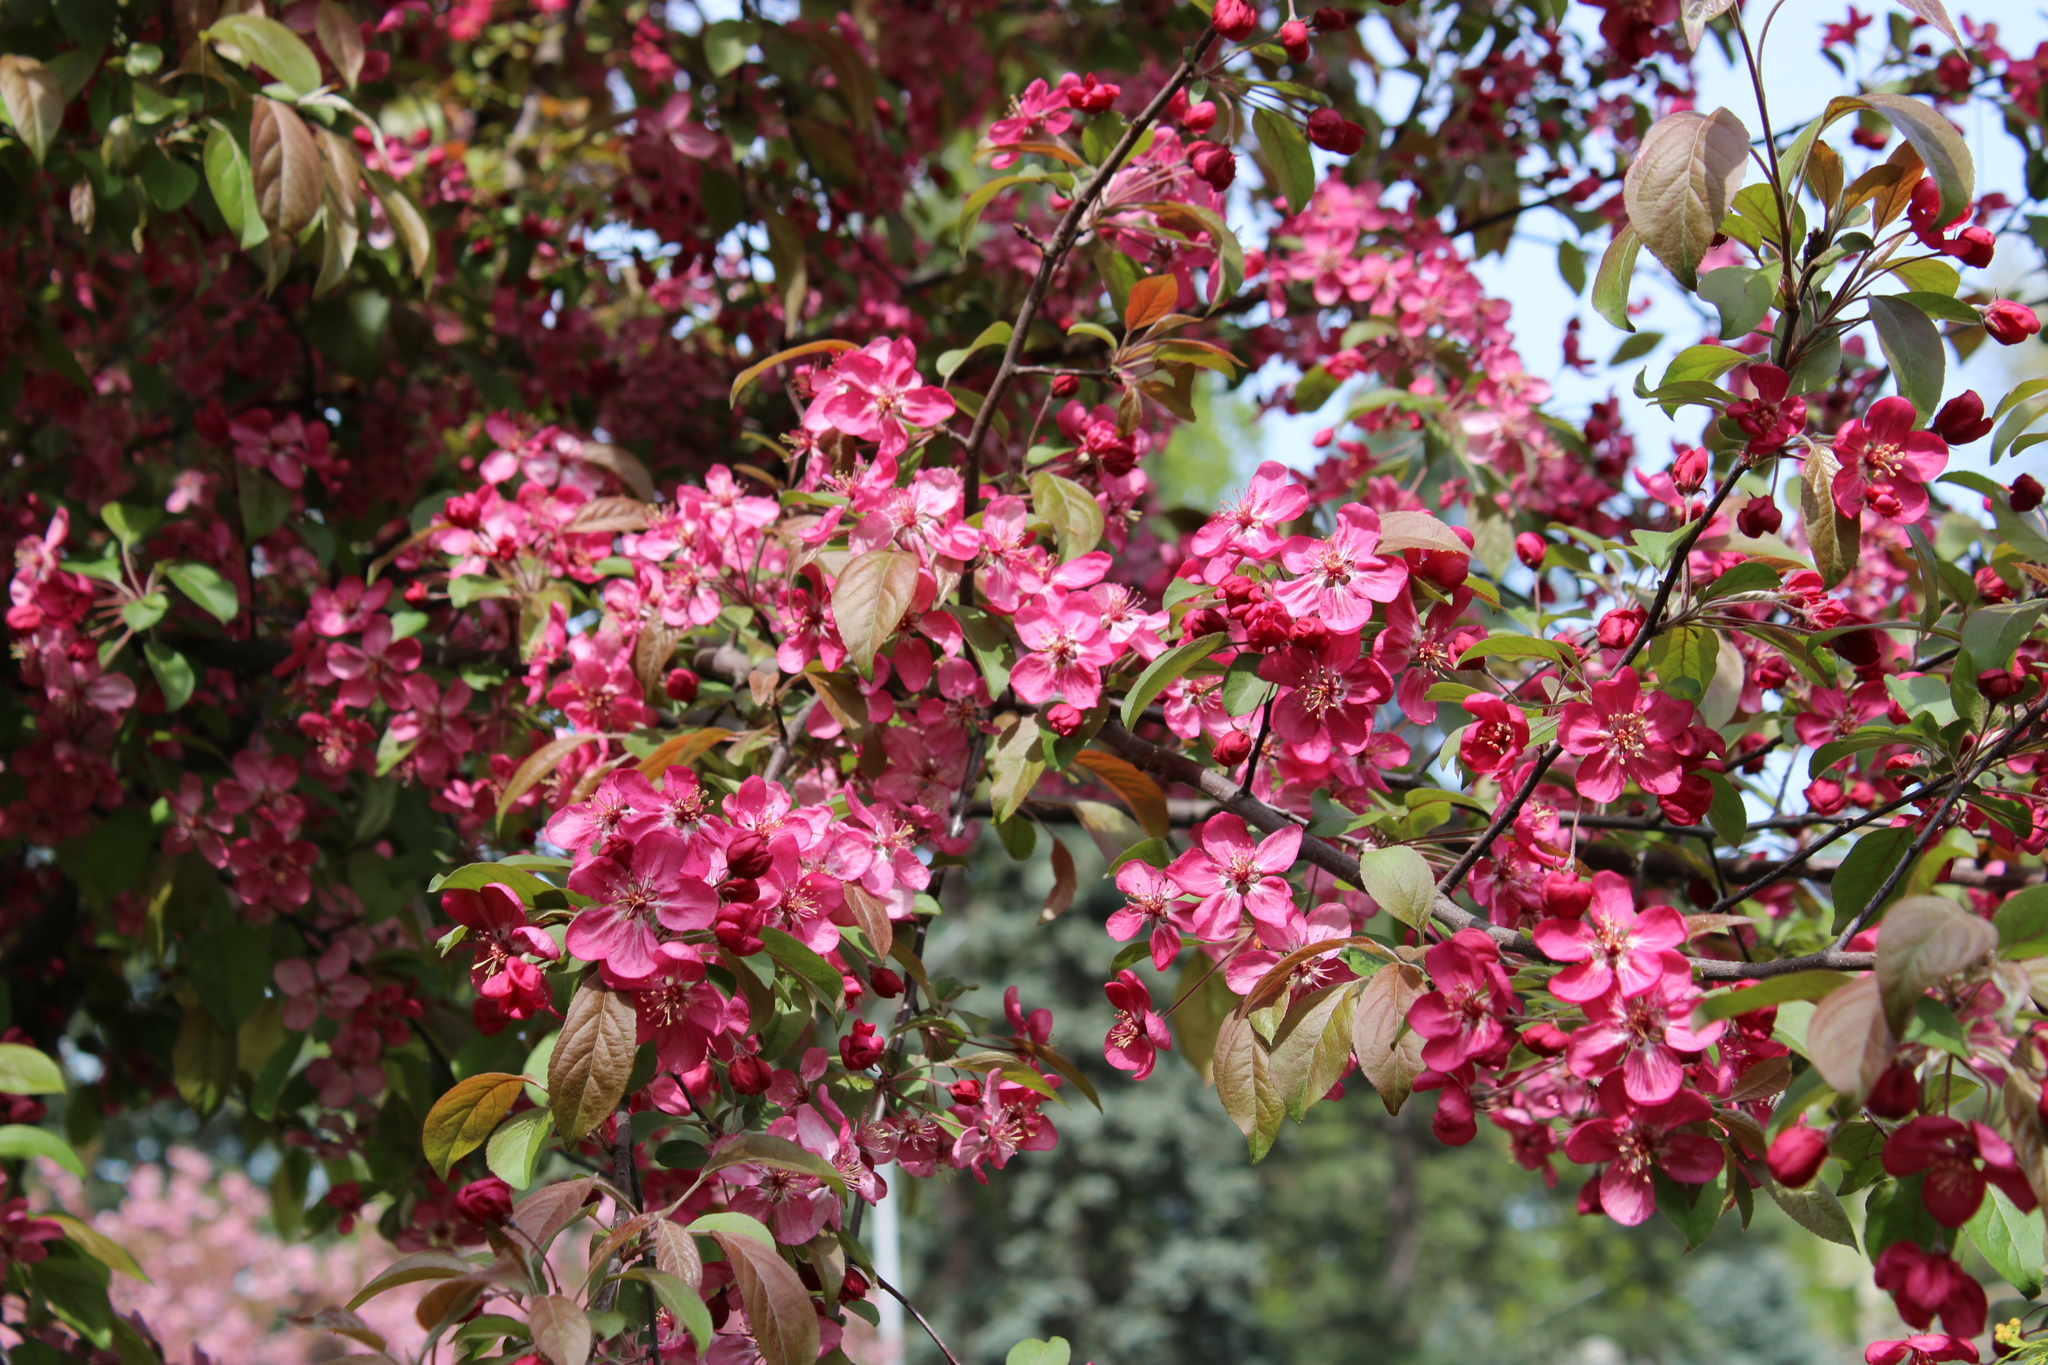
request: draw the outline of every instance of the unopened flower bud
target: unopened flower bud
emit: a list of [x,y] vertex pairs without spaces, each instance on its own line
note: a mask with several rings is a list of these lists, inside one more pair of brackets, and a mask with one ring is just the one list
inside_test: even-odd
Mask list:
[[1822,816],[1831,816],[1839,812],[1846,803],[1846,794],[1841,782],[1831,778],[1821,778],[1810,783],[1805,790],[1805,797],[1810,813]]
[[1229,733],[1216,741],[1213,748],[1214,759],[1223,766],[1230,767],[1242,762],[1250,755],[1253,742],[1251,734],[1238,729]]
[[721,900],[730,903],[751,903],[759,898],[759,882],[752,878],[738,877],[730,877],[718,883],[716,890]]
[[1462,585],[1469,575],[1471,556],[1443,550],[1409,549],[1402,552],[1413,574],[1444,592],[1453,592]]
[[1212,23],[1217,32],[1226,39],[1233,42],[1242,41],[1252,33],[1257,25],[1257,13],[1253,5],[1244,0],[1217,0],[1212,13]]
[[1647,612],[1638,604],[1611,610],[1602,616],[1597,625],[1597,640],[1602,648],[1620,650],[1632,644],[1646,620]]
[[1293,636],[1293,623],[1285,608],[1276,603],[1261,603],[1251,609],[1244,618],[1248,645],[1254,649],[1267,652],[1284,648],[1291,643]]
[[1548,543],[1543,536],[1535,532],[1523,532],[1516,537],[1515,548],[1518,559],[1526,567],[1532,570],[1540,570],[1547,554]]
[[2025,688],[2026,676],[2022,669],[2015,667],[2008,669],[1987,669],[1980,673],[1977,679],[1978,689],[1985,699],[1995,703],[2005,701],[2018,694]]
[[1258,581],[1240,574],[1233,574],[1223,580],[1219,587],[1224,598],[1234,606],[1260,596],[1261,589]]
[[2011,300],[1998,300],[1982,309],[1984,324],[1991,337],[2003,345],[2017,345],[2041,329],[2040,320],[2031,308]]
[[1228,630],[1228,621],[1221,612],[1213,608],[1206,608],[1192,611],[1182,618],[1182,635],[1185,640]]
[[687,668],[680,667],[670,670],[664,679],[664,692],[668,698],[684,705],[692,703],[698,695],[700,683],[699,675]]
[[1767,1163],[1777,1183],[1789,1187],[1804,1187],[1817,1175],[1828,1154],[1825,1136],[1819,1131],[1801,1123],[1784,1130],[1772,1143],[1767,1154]]
[[1737,514],[1737,527],[1743,535],[1753,538],[1777,532],[1783,523],[1782,511],[1771,497],[1752,497]]
[[1319,650],[1327,643],[1331,632],[1326,621],[1316,617],[1307,617],[1294,622],[1292,631],[1293,643],[1306,649]]
[[1989,229],[1973,223],[1964,229],[1948,247],[1947,254],[1962,261],[1973,268],[1982,269],[1991,265],[1996,249],[1996,239]]
[[1922,1102],[1922,1088],[1915,1069],[1902,1063],[1895,1063],[1881,1074],[1865,1103],[1865,1109],[1879,1118],[1893,1120],[1905,1118],[1918,1110]]
[[1995,569],[1988,566],[1977,571],[1973,577],[1977,591],[1986,604],[1995,605],[2012,600],[2014,595],[2012,587],[2001,578]]
[[1189,164],[1198,176],[1219,192],[1228,188],[1233,182],[1236,174],[1234,153],[1227,147],[1205,141],[1194,144],[1188,153]]
[[1577,920],[1583,917],[1590,905],[1593,891],[1593,885],[1567,872],[1552,872],[1545,876],[1542,888],[1542,902],[1545,913],[1554,917],[1570,920]]
[[877,1035],[875,1026],[865,1021],[855,1021],[851,1031],[839,1040],[839,1052],[842,1063],[847,1070],[857,1072],[865,1071],[879,1061],[886,1048],[886,1042]]
[[1364,131],[1362,127],[1345,119],[1335,109],[1319,108],[1308,117],[1305,130],[1308,139],[1314,146],[1348,157],[1359,151],[1363,145]]
[[964,1079],[947,1085],[948,1093],[959,1103],[969,1105],[978,1104],[982,1097],[982,1087],[979,1081],[972,1079]]
[[1310,51],[1309,27],[1299,19],[1292,19],[1282,24],[1277,35],[1278,41],[1286,53],[1290,62],[1299,63],[1305,61]]
[[1564,1054],[1568,1044],[1568,1036],[1553,1023],[1545,1021],[1533,1024],[1522,1030],[1520,1037],[1521,1043],[1532,1052],[1544,1057],[1554,1057]]
[[1310,26],[1316,33],[1328,33],[1344,31],[1354,27],[1360,17],[1355,13],[1330,7],[1316,9],[1311,17]]
[[455,1196],[456,1207],[463,1217],[471,1222],[484,1225],[492,1225],[503,1222],[510,1215],[513,1205],[510,1186],[503,1180],[496,1177],[486,1177],[465,1185]]
[[850,1265],[846,1267],[839,1295],[840,1303],[850,1303],[865,1300],[869,1289],[869,1282],[858,1267]]
[[1682,452],[1675,458],[1671,470],[1673,481],[1680,494],[1688,496],[1698,492],[1703,486],[1710,471],[1709,456],[1703,448],[1695,447]]
[[884,999],[893,999],[901,996],[904,990],[904,982],[901,976],[890,969],[883,967],[876,967],[871,971],[869,984],[876,995]]
[[757,878],[771,869],[775,860],[767,840],[757,833],[746,833],[737,838],[725,849],[730,876],[737,878]]
[[1055,397],[1063,399],[1071,398],[1078,392],[1080,385],[1079,377],[1069,374],[1055,376],[1051,385],[1051,391]]
[[735,1093],[747,1096],[764,1094],[773,1082],[773,1071],[759,1056],[748,1054],[735,1058],[730,1064],[727,1071],[727,1082]]
[[1181,120],[1182,124],[1189,132],[1199,136],[1205,135],[1214,125],[1219,115],[1219,109],[1213,101],[1204,100],[1190,106]]
[[1048,727],[1061,737],[1071,736],[1081,728],[1085,720],[1084,714],[1077,708],[1063,701],[1048,708],[1040,715]]
[[2009,501],[2013,511],[2022,513],[2030,511],[2041,505],[2044,495],[2043,485],[2030,474],[2022,474],[2009,487]]
[[1970,443],[1989,433],[1994,424],[1986,415],[1982,398],[1975,390],[1968,390],[1944,404],[1929,428],[1951,446]]

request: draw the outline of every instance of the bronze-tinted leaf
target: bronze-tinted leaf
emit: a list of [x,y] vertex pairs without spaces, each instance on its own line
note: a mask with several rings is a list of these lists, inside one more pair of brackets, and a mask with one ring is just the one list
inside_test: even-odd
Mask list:
[[858,555],[849,562],[832,589],[832,608],[840,636],[863,678],[872,673],[874,656],[893,634],[913,601],[919,577],[919,560],[914,553],[880,547]]
[[715,1230],[711,1234],[725,1254],[740,1292],[743,1308],[758,1349],[766,1365],[815,1365],[819,1349],[818,1322],[811,1297],[794,1271],[776,1250],[748,1236]]
[[422,1150],[436,1174],[445,1178],[452,1164],[485,1142],[519,1097],[526,1082],[525,1077],[495,1072],[467,1076],[441,1096],[430,1110],[422,1127]]
[[1624,180],[1624,195],[1630,223],[1645,245],[1688,290],[1697,289],[1697,269],[1744,179],[1749,155],[1749,134],[1739,118],[1723,107],[1710,115],[1687,109],[1669,114],[1650,129]]
[[1876,974],[1886,1018],[1895,1033],[1902,1033],[1908,1016],[1929,987],[1984,960],[1998,945],[1998,932],[1990,922],[1967,912],[1946,898],[1930,895],[1906,897],[1885,913],[1876,956]]
[[316,34],[322,49],[341,76],[345,85],[352,90],[356,84],[365,58],[365,50],[359,25],[351,18],[345,6],[333,0],[320,0],[315,16]]
[[595,974],[585,979],[572,998],[548,1065],[549,1102],[565,1141],[573,1143],[588,1134],[614,1110],[625,1093],[637,1045],[637,1025],[634,1007],[624,996],[604,985]]
[[1808,1024],[1806,1041],[1808,1056],[1832,1088],[1860,1103],[1891,1060],[1897,1046],[1886,1022],[1876,977],[1864,977],[1832,992],[1818,1004]]
[[1397,1114],[1412,1092],[1414,1079],[1425,1069],[1421,1058],[1422,1038],[1406,1026],[1408,1010],[1426,991],[1426,980],[1417,968],[1403,964],[1391,964],[1374,973],[1365,983],[1352,1017],[1352,1046],[1361,1070],[1375,1088],[1389,1114]]
[[559,1295],[548,1295],[533,1301],[527,1310],[535,1347],[551,1365],[587,1365],[593,1341],[591,1324],[581,1308],[574,1301]]
[[321,207],[326,174],[320,149],[310,130],[290,106],[268,97],[257,97],[251,112],[250,160],[258,210],[264,222],[288,239],[295,238],[312,220]]
[[0,108],[4,110],[9,123],[40,166],[63,120],[64,103],[61,83],[56,75],[33,57],[13,53],[0,55]]

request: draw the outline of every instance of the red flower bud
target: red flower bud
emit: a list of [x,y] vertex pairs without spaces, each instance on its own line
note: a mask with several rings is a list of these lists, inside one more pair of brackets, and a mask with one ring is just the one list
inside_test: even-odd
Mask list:
[[759,1056],[748,1054],[735,1058],[730,1064],[727,1071],[727,1083],[736,1094],[751,1096],[764,1094],[773,1081],[773,1071]]
[[1977,571],[1974,576],[1974,581],[1979,594],[1987,604],[1994,605],[2013,600],[2013,589],[1998,574],[1995,569],[1988,566]]
[[1238,605],[1258,597],[1261,592],[1260,584],[1255,580],[1241,574],[1233,574],[1223,580],[1219,587],[1221,593],[1225,599],[1233,605]]
[[1985,416],[1983,400],[1975,390],[1968,390],[1944,404],[1929,428],[1951,446],[1970,443],[1989,433],[1993,426],[1992,420]]
[[1068,374],[1062,374],[1053,379],[1051,389],[1054,396],[1058,398],[1072,398],[1078,391],[1080,386],[1078,377]]
[[1213,101],[1205,100],[1189,106],[1181,121],[1183,126],[1190,132],[1198,136],[1206,135],[1215,123],[1219,115],[1219,109]]
[[1413,574],[1445,592],[1454,592],[1469,575],[1471,556],[1444,550],[1406,549],[1402,553]]
[[1048,708],[1040,715],[1049,728],[1062,737],[1070,736],[1080,729],[1085,720],[1084,714],[1077,708],[1062,701]]
[[1548,542],[1543,536],[1535,532],[1523,532],[1516,537],[1515,546],[1517,557],[1524,566],[1532,570],[1540,570],[1547,554]]
[[1308,117],[1305,130],[1308,140],[1317,147],[1345,156],[1353,155],[1362,148],[1364,133],[1362,127],[1347,120],[1333,109],[1320,107]]
[[882,1056],[886,1048],[886,1042],[877,1036],[875,1026],[865,1021],[855,1021],[851,1031],[839,1040],[839,1052],[842,1063],[849,1071],[860,1072],[872,1067]]
[[2007,700],[2017,695],[2025,688],[2026,676],[2022,669],[2015,667],[2009,669],[1987,669],[1980,673],[1977,679],[1978,689],[1985,699],[1994,703]]
[[1360,16],[1355,13],[1330,7],[1325,7],[1315,10],[1309,23],[1316,33],[1330,33],[1348,30],[1356,25]]
[[1190,612],[1182,618],[1182,639],[1190,639],[1227,630],[1229,623],[1221,612],[1213,608],[1206,608]]
[[1989,229],[1973,224],[1962,231],[1946,248],[1947,254],[1961,260],[1971,267],[1981,269],[1991,264],[1996,248],[1996,239]]
[[1213,752],[1216,762],[1228,768],[1242,762],[1250,755],[1253,742],[1251,735],[1243,730],[1230,732],[1215,742]]
[[2001,344],[2009,346],[2018,344],[2041,330],[2041,323],[2033,310],[2015,301],[1999,300],[1983,308],[1983,322],[1992,338]]
[[1229,41],[1238,42],[1249,36],[1257,26],[1257,11],[1247,0],[1217,0],[1212,13],[1212,23],[1217,32]]
[[1709,456],[1703,448],[1692,448],[1679,454],[1674,461],[1671,471],[1675,486],[1682,495],[1690,496],[1701,489],[1710,471]]
[[716,890],[723,902],[750,904],[759,898],[759,887],[757,879],[742,877],[730,877],[718,883]]
[[1226,189],[1233,183],[1236,174],[1234,155],[1229,148],[1208,142],[1198,142],[1188,151],[1189,163],[1198,176],[1219,192]]
[[1646,620],[1647,612],[1639,604],[1610,610],[1598,621],[1597,638],[1603,648],[1621,650],[1632,644]]
[[1284,608],[1277,603],[1263,603],[1254,607],[1244,618],[1248,644],[1254,649],[1267,652],[1284,648],[1293,640],[1293,623]]
[[838,1299],[843,1303],[848,1303],[865,1300],[870,1284],[858,1267],[850,1265],[846,1267]]
[[1553,872],[1545,876],[1542,889],[1542,902],[1544,910],[1550,916],[1576,921],[1583,917],[1590,905],[1593,890],[1592,883],[1581,880],[1569,873]]
[[898,998],[904,991],[904,982],[902,977],[889,968],[877,967],[870,972],[870,987],[879,998],[890,999]]
[[1782,1186],[1803,1187],[1817,1175],[1827,1155],[1827,1144],[1824,1134],[1801,1123],[1782,1131],[1769,1148],[1767,1162],[1773,1176]]
[[1866,1109],[1875,1116],[1891,1120],[1902,1119],[1918,1110],[1922,1101],[1921,1084],[1913,1067],[1896,1063],[1881,1074],[1865,1103]]
[[2013,511],[2022,513],[2030,511],[2042,504],[2044,494],[2043,485],[2030,474],[2022,474],[2009,487],[2009,501]]
[[1307,25],[1298,19],[1284,22],[1278,31],[1278,40],[1288,56],[1290,62],[1299,63],[1307,58],[1310,48],[1309,31]]
[[1778,531],[1783,521],[1782,512],[1773,499],[1766,497],[1752,497],[1737,514],[1737,525],[1742,534],[1753,538]]
[[502,1222],[510,1215],[513,1205],[510,1186],[503,1180],[496,1177],[488,1177],[466,1184],[455,1196],[456,1207],[463,1217],[476,1224],[491,1225]]
[[1565,1052],[1569,1037],[1553,1023],[1539,1022],[1524,1029],[1520,1036],[1523,1045],[1539,1056],[1550,1057],[1561,1055]]
[[1846,794],[1841,782],[1831,778],[1821,778],[1810,783],[1805,790],[1805,798],[1810,811],[1816,815],[1831,816],[1839,812],[1846,803]]
[[678,667],[669,671],[664,680],[664,692],[669,699],[687,705],[695,700],[699,692],[700,678],[695,672],[687,668]]
[[1294,643],[1306,649],[1319,650],[1327,643],[1330,633],[1327,623],[1320,618],[1308,617],[1294,622],[1292,633]]
[[979,1081],[970,1078],[948,1084],[947,1089],[957,1103],[972,1105],[980,1102],[982,1095],[982,1087]]
[[746,833],[735,839],[727,846],[726,853],[729,875],[738,878],[757,878],[772,868],[774,857],[767,840],[757,833]]

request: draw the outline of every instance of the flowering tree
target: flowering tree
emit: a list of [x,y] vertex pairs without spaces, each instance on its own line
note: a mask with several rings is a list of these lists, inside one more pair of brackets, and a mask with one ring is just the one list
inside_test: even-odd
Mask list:
[[[353,1310],[422,1282],[423,1357],[811,1362],[885,1292],[859,1232],[888,1181],[992,1172],[1057,1142],[1056,1106],[1102,1099],[1014,989],[999,1018],[924,964],[924,936],[987,828],[1012,858],[1050,849],[1055,917],[1077,893],[1067,825],[1101,843],[1126,902],[1107,925],[1108,1063],[1142,1081],[1171,1047],[1207,1073],[1255,1158],[1356,1069],[1390,1110],[1431,1089],[1439,1138],[1469,1143],[1483,1114],[1532,1172],[1582,1165],[1581,1210],[1633,1225],[1661,1212],[1691,1245],[1764,1194],[1815,1235],[1861,1248],[1917,1335],[1871,1345],[1871,1362],[1976,1359],[1988,1303],[1964,1245],[2024,1294],[2039,1291],[2048,1166],[2034,997],[2048,950],[2042,615],[2048,567],[2039,482],[1948,470],[1951,447],[2028,450],[2048,379],[1987,402],[1946,382],[1946,357],[2037,332],[2035,314],[1965,275],[2024,245],[2020,204],[1984,191],[1945,107],[1993,99],[2039,175],[2048,51],[2020,60],[1933,0],[1910,0],[1878,65],[1797,123],[1693,105],[1692,58],[1710,39],[1751,73],[1778,12],[1612,0],[1593,34],[1554,5],[1435,4],[1275,15],[1248,4],[806,6],[709,22],[643,3],[80,3],[22,10],[0,34],[12,284],[4,304],[12,639],[4,802],[11,1037],[0,1045],[0,1155],[75,1162],[105,1113],[173,1097],[282,1151],[273,1201],[312,1233],[371,1218],[406,1255],[314,1322],[385,1358],[399,1347]],[[1641,253],[1713,320],[1641,397],[1701,421],[1699,442],[1649,470],[1609,402],[1566,422],[1472,269],[1539,208],[1572,230],[1559,266],[1607,325],[1631,331]],[[108,1276],[144,1268],[47,1190],[16,1191],[0,1234],[16,1359],[159,1359],[148,1321],[112,1312]],[[1257,370],[1287,374],[1271,402],[1334,415],[1307,473],[1267,462],[1221,510],[1163,506],[1145,466],[1210,384]],[[2042,1357],[2025,1316],[1999,1327],[2001,1348]],[[61,1137],[36,1096],[66,1093]],[[1839,1197],[1868,1190],[1860,1235]]]

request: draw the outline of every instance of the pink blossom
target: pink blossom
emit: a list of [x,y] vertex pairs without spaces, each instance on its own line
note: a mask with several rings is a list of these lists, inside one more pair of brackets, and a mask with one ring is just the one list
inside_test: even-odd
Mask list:
[[602,961],[617,979],[633,982],[653,974],[663,956],[656,926],[679,933],[710,928],[718,906],[718,896],[706,882],[691,872],[689,846],[681,836],[658,830],[621,849],[618,857],[600,856],[578,865],[569,876],[568,889],[594,900],[570,923],[565,944],[568,951],[587,961]]
[[1325,540],[1297,536],[1287,541],[1279,556],[1284,567],[1299,576],[1278,586],[1274,596],[1296,619],[1319,618],[1333,633],[1358,632],[1370,619],[1374,603],[1390,601],[1407,588],[1407,566],[1401,558],[1374,555],[1379,539],[1378,513],[1355,502],[1338,509],[1338,528]]
[[878,441],[880,458],[892,460],[908,448],[908,429],[936,427],[954,414],[956,404],[944,389],[923,384],[917,371],[915,346],[906,338],[880,339],[842,355],[818,386],[817,394],[804,415],[804,427],[815,434],[835,430],[856,438]]
[[1105,993],[1117,1012],[1105,1041],[1105,1057],[1113,1067],[1133,1073],[1133,1080],[1143,1081],[1152,1073],[1158,1050],[1171,1048],[1171,1036],[1164,1020],[1152,1012],[1149,990],[1133,971],[1119,971],[1116,981],[1105,984]]
[[1435,990],[1418,998],[1408,1011],[1409,1025],[1425,1039],[1421,1056],[1428,1067],[1439,1072],[1452,1072],[1471,1060],[1503,1057],[1515,1038],[1504,1021],[1514,1004],[1506,975],[1499,965],[1498,946],[1482,930],[1464,929],[1430,948],[1423,958]]
[[1532,935],[1538,947],[1553,960],[1573,964],[1552,978],[1549,989],[1559,999],[1583,1004],[1615,991],[1626,997],[1645,994],[1667,975],[1687,976],[1689,969],[1674,951],[1686,941],[1687,931],[1682,915],[1667,905],[1654,906],[1638,916],[1627,880],[1614,872],[1601,871],[1592,878],[1592,902],[1583,918],[1548,918],[1537,925]]
[[1684,772],[1676,746],[1684,742],[1694,707],[1663,692],[1643,696],[1636,672],[1631,666],[1605,681],[1592,684],[1589,701],[1566,703],[1560,715],[1558,740],[1565,752],[1586,756],[1578,771],[1578,791],[1588,800],[1604,803],[1618,798],[1628,780],[1654,795],[1678,791]]
[[1232,936],[1245,912],[1261,923],[1281,925],[1296,911],[1291,890],[1284,875],[1296,862],[1303,831],[1293,826],[1277,830],[1255,845],[1241,817],[1227,813],[1214,816],[1198,829],[1198,846],[1181,855],[1168,870],[1175,883],[1202,900],[1191,917],[1201,937],[1217,941]]
[[1182,944],[1181,932],[1173,920],[1178,911],[1187,904],[1183,887],[1165,871],[1135,858],[1116,871],[1115,885],[1130,899],[1110,915],[1107,924],[1108,934],[1118,942],[1127,941],[1149,928],[1151,954],[1156,970],[1164,971],[1178,954]]
[[1101,696],[1101,669],[1115,659],[1120,651],[1102,628],[1100,607],[1084,593],[1067,593],[1051,603],[1033,602],[1024,606],[1014,618],[1018,634],[1028,652],[1011,671],[1011,685],[1019,699],[1036,705],[1056,695],[1083,711],[1094,708]]
[[1371,739],[1375,706],[1391,697],[1394,685],[1378,661],[1362,653],[1358,635],[1330,633],[1317,645],[1295,645],[1268,655],[1260,664],[1257,676],[1280,685],[1272,713],[1273,731],[1308,762],[1325,760],[1333,749],[1348,754],[1360,752]]
[[1930,505],[1925,485],[1943,473],[1948,455],[1947,442],[1931,431],[1914,429],[1915,409],[1907,399],[1889,395],[1873,403],[1864,419],[1847,421],[1835,438],[1834,453],[1840,465],[1832,484],[1836,507],[1844,517],[1857,518],[1866,505],[1883,517],[1902,524],[1917,523],[1926,516]]
[[1306,510],[1310,496],[1294,473],[1276,461],[1263,461],[1246,491],[1197,531],[1188,544],[1192,555],[1206,559],[1222,554],[1263,560],[1273,556],[1285,542],[1276,532]]
[[1570,1035],[1566,1056],[1572,1074],[1588,1079],[1602,1079],[1619,1068],[1626,1098],[1638,1105],[1660,1104],[1677,1094],[1684,1082],[1685,1055],[1702,1052],[1721,1036],[1727,1023],[1719,1019],[1696,1031],[1688,1023],[1701,994],[1685,973],[1660,976],[1647,991],[1629,997],[1612,992],[1585,1003],[1587,1024]]
[[1599,1208],[1620,1225],[1635,1226],[1647,1220],[1657,1209],[1651,1171],[1658,1168],[1676,1182],[1701,1185],[1719,1173],[1724,1163],[1723,1149],[1712,1137],[1677,1130],[1712,1118],[1712,1107],[1697,1092],[1681,1091],[1666,1103],[1644,1106],[1610,1102],[1611,1089],[1603,1086],[1600,1099],[1608,1116],[1585,1120],[1573,1128],[1564,1145],[1569,1159],[1583,1163],[1606,1162],[1597,1184]]

